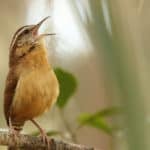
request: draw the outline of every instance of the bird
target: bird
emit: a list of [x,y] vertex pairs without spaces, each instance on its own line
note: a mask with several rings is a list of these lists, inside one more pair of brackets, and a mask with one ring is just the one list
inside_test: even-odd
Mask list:
[[18,29],[13,36],[10,46],[9,53],[9,68],[6,80],[4,94],[4,113],[5,119],[9,129],[10,133],[15,135],[19,134],[23,127],[26,121],[31,121],[39,130],[41,134],[43,141],[47,141],[48,139],[45,131],[41,127],[34,119],[39,116],[43,114],[46,110],[50,109],[57,100],[59,93],[59,83],[52,66],[49,62],[48,59],[47,49],[44,37],[52,35],[56,35],[54,33],[46,34],[39,34],[39,29],[44,22],[50,17],[48,16],[40,21],[39,23],[30,25],[26,25]]

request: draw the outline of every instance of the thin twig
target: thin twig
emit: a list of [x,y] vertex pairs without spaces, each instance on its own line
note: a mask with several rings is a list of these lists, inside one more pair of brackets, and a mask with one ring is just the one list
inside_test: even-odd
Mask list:
[[66,119],[64,113],[65,112],[61,109],[58,111],[60,111],[60,115],[65,127],[69,133],[71,137],[71,140],[76,143],[78,143],[76,135],[74,132],[73,130],[72,132],[72,129],[69,123]]

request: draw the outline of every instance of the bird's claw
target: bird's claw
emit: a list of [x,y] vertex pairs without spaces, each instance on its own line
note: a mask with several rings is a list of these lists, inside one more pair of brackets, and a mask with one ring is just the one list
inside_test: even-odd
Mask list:
[[14,145],[13,144],[15,150],[16,145],[18,145],[18,138],[19,132],[17,131],[12,127],[12,129],[10,126],[9,131],[9,136],[12,138]]
[[47,145],[47,150],[50,150],[50,140],[46,133],[46,132],[43,131],[40,136],[42,138],[42,142],[46,145]]
[[11,136],[15,139],[17,138],[18,134],[18,132],[13,128],[9,128],[9,132]]

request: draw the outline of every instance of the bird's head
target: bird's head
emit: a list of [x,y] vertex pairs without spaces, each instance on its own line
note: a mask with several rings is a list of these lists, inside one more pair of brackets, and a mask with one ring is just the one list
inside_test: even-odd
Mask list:
[[10,53],[12,53],[16,55],[18,57],[19,57],[28,53],[31,49],[40,44],[41,39],[46,36],[53,35],[54,35],[53,33],[49,34],[39,34],[38,31],[41,26],[45,20],[46,20],[50,17],[47,17],[45,18],[38,23],[34,25],[30,25],[24,26],[18,29],[14,35],[10,46]]

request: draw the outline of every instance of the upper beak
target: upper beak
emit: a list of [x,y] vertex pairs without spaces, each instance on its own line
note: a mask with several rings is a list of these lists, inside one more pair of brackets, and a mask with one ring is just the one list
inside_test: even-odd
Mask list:
[[37,35],[38,31],[40,27],[43,23],[44,22],[51,16],[49,16],[43,19],[37,24],[33,27],[32,32],[34,35]]

